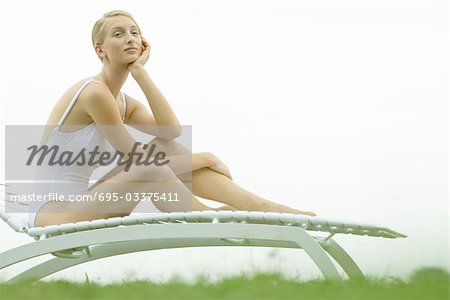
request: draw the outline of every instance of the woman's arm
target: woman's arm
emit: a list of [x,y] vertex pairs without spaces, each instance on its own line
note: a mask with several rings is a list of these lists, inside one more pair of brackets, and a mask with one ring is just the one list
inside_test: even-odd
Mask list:
[[[80,102],[86,112],[98,127],[104,137],[108,140],[115,150],[122,152],[126,155],[131,152],[136,142],[136,141],[126,129],[122,121],[118,107],[113,96],[106,85],[104,83],[92,82],[84,91],[84,97],[80,98]],[[144,153],[141,147],[139,147],[138,151]]]
[[168,139],[172,139],[178,137],[181,133],[181,127],[176,116],[168,102],[153,82],[144,67],[145,64],[148,59],[151,47],[145,39],[142,38],[144,49],[140,57],[134,62],[129,65],[128,69],[133,77],[138,83],[147,99],[157,125],[168,125],[160,128],[164,136]]
[[[173,125],[158,125],[158,124],[154,116],[153,116],[145,105],[136,99],[128,95],[125,94],[127,111],[124,123],[142,132],[158,137],[162,139],[170,139],[174,138],[170,136],[170,129],[173,129]],[[169,135],[164,131],[168,131]]]

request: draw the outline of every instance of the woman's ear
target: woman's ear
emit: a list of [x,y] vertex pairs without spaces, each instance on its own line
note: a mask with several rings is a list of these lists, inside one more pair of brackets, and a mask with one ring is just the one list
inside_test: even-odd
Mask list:
[[95,49],[97,54],[100,59],[103,59],[105,55],[105,53],[103,49],[100,45],[97,45],[96,47],[95,45]]

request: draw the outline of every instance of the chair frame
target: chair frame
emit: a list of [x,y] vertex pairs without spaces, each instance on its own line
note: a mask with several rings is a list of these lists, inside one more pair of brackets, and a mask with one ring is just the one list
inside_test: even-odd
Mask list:
[[[301,215],[281,213],[234,211],[202,211],[146,214],[65,224],[31,228],[12,216],[0,211],[0,217],[16,231],[25,233],[35,238],[35,241],[0,253],[0,269],[46,254],[52,254],[56,256],[34,266],[8,280],[8,282],[16,282],[24,280],[38,280],[54,273],[82,263],[117,255],[142,251],[188,247],[233,246],[291,248],[303,249],[319,269],[327,280],[342,280],[346,278],[339,271],[332,259],[341,267],[349,279],[364,278],[363,273],[351,256],[331,237],[338,233],[381,237],[395,239],[407,236],[379,225],[341,221]],[[315,235],[318,231],[329,233],[326,237]]]

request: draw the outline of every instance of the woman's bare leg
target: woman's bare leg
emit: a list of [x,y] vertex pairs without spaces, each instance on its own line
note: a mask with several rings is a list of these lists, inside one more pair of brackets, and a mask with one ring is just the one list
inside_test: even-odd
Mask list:
[[[200,197],[223,203],[224,205],[215,209],[205,205],[199,201],[196,197],[192,196],[192,200],[193,210],[236,210],[259,211],[268,211],[294,213],[310,215],[316,215],[308,211],[301,211],[267,200],[252,193],[244,189],[225,176],[209,168],[201,168],[203,169],[193,171],[189,174],[177,174],[177,177],[188,186],[190,185],[193,194]],[[168,155],[185,154],[190,151],[180,144],[174,141],[167,141],[156,138],[148,144],[155,143],[159,149],[163,149]]]
[[[60,202],[50,202],[41,207],[36,216],[35,223],[36,226],[44,226],[103,218],[122,217],[130,214],[140,201],[155,201],[154,204],[159,210],[164,212],[177,211],[192,211],[192,205],[191,199],[192,195],[191,191],[177,178],[170,168],[163,166],[159,167],[139,166],[131,169],[127,172],[122,172],[98,185],[84,195],[86,201],[78,201],[70,202],[66,201]],[[177,202],[173,201],[156,201],[156,198],[150,199],[143,198],[143,194],[147,193],[171,195],[165,198],[174,200],[176,195]],[[109,198],[112,201],[105,201]]]
[[195,195],[204,198],[227,204],[219,208],[221,210],[235,210],[258,211],[266,211],[292,213],[311,215],[315,215],[314,213],[307,211],[302,211],[291,208],[287,206],[270,201],[252,193],[244,189],[232,181],[227,177],[208,168],[201,168],[203,169],[192,171],[192,191]]

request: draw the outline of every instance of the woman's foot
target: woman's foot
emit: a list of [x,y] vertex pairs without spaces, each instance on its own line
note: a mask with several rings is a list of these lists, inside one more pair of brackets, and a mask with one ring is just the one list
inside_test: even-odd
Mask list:
[[299,214],[307,215],[312,216],[316,216],[318,215],[314,213],[309,211],[300,211]]

